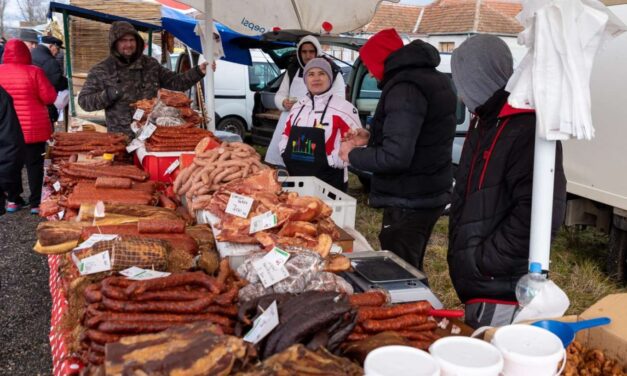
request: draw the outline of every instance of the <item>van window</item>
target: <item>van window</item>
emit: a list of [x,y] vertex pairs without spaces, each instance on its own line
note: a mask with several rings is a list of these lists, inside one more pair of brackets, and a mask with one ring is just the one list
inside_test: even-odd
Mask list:
[[266,86],[267,83],[271,81],[278,76],[280,72],[277,66],[273,64],[265,62],[253,62],[253,65],[248,67],[250,91],[258,91]]
[[381,92],[378,88],[376,79],[368,74],[366,74],[363,80],[358,97],[360,99],[380,99]]

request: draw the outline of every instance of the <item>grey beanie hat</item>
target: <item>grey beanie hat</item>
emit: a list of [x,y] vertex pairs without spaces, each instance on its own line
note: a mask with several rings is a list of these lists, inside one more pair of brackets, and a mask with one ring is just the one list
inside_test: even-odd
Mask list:
[[323,58],[314,58],[307,63],[304,69],[304,76],[306,76],[309,70],[313,68],[318,68],[324,71],[328,76],[331,82],[333,81],[333,74],[331,66],[327,60]]
[[19,39],[23,41],[39,43],[39,36],[37,32],[35,30],[31,29],[20,29],[19,34]]
[[462,100],[469,110],[473,112],[491,98],[497,90],[505,86],[513,72],[513,61],[511,51],[504,41],[494,35],[477,35],[466,40],[457,48],[453,52],[451,60],[451,68],[454,83]]

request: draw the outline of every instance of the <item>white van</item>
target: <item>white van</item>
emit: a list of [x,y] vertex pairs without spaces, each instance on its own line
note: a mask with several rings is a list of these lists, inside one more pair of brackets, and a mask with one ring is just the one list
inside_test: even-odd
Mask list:
[[246,131],[250,131],[252,126],[252,116],[255,92],[266,86],[268,82],[280,75],[280,70],[272,61],[269,56],[259,50],[251,50],[252,66],[237,64],[221,60],[217,61],[216,66],[214,86],[215,94],[216,129],[223,130],[238,134],[243,138]]

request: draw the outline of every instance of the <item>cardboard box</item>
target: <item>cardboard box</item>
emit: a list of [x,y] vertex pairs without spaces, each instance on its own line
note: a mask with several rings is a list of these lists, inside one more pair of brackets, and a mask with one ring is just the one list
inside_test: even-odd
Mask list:
[[340,234],[340,238],[334,242],[334,243],[342,248],[342,252],[345,253],[353,253],[354,239],[350,234],[340,227],[336,225],[336,228]]

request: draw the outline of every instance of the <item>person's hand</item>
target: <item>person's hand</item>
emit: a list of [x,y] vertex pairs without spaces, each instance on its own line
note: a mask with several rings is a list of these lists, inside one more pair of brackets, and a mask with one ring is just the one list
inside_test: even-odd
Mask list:
[[342,141],[340,145],[339,156],[344,162],[349,163],[349,159],[348,154],[357,146],[351,141]]
[[115,87],[107,87],[105,90],[106,95],[108,99],[111,103],[115,103],[116,102],[123,96],[123,92]]
[[284,108],[288,111],[290,111],[293,106],[296,102],[293,102],[287,98],[283,100],[282,104]]
[[199,68],[203,75],[206,74],[207,66],[208,66],[208,62],[204,62],[198,65]]
[[356,147],[367,146],[370,136],[369,131],[363,128],[359,128],[357,129],[351,129],[345,136],[342,141],[349,141],[353,143]]

